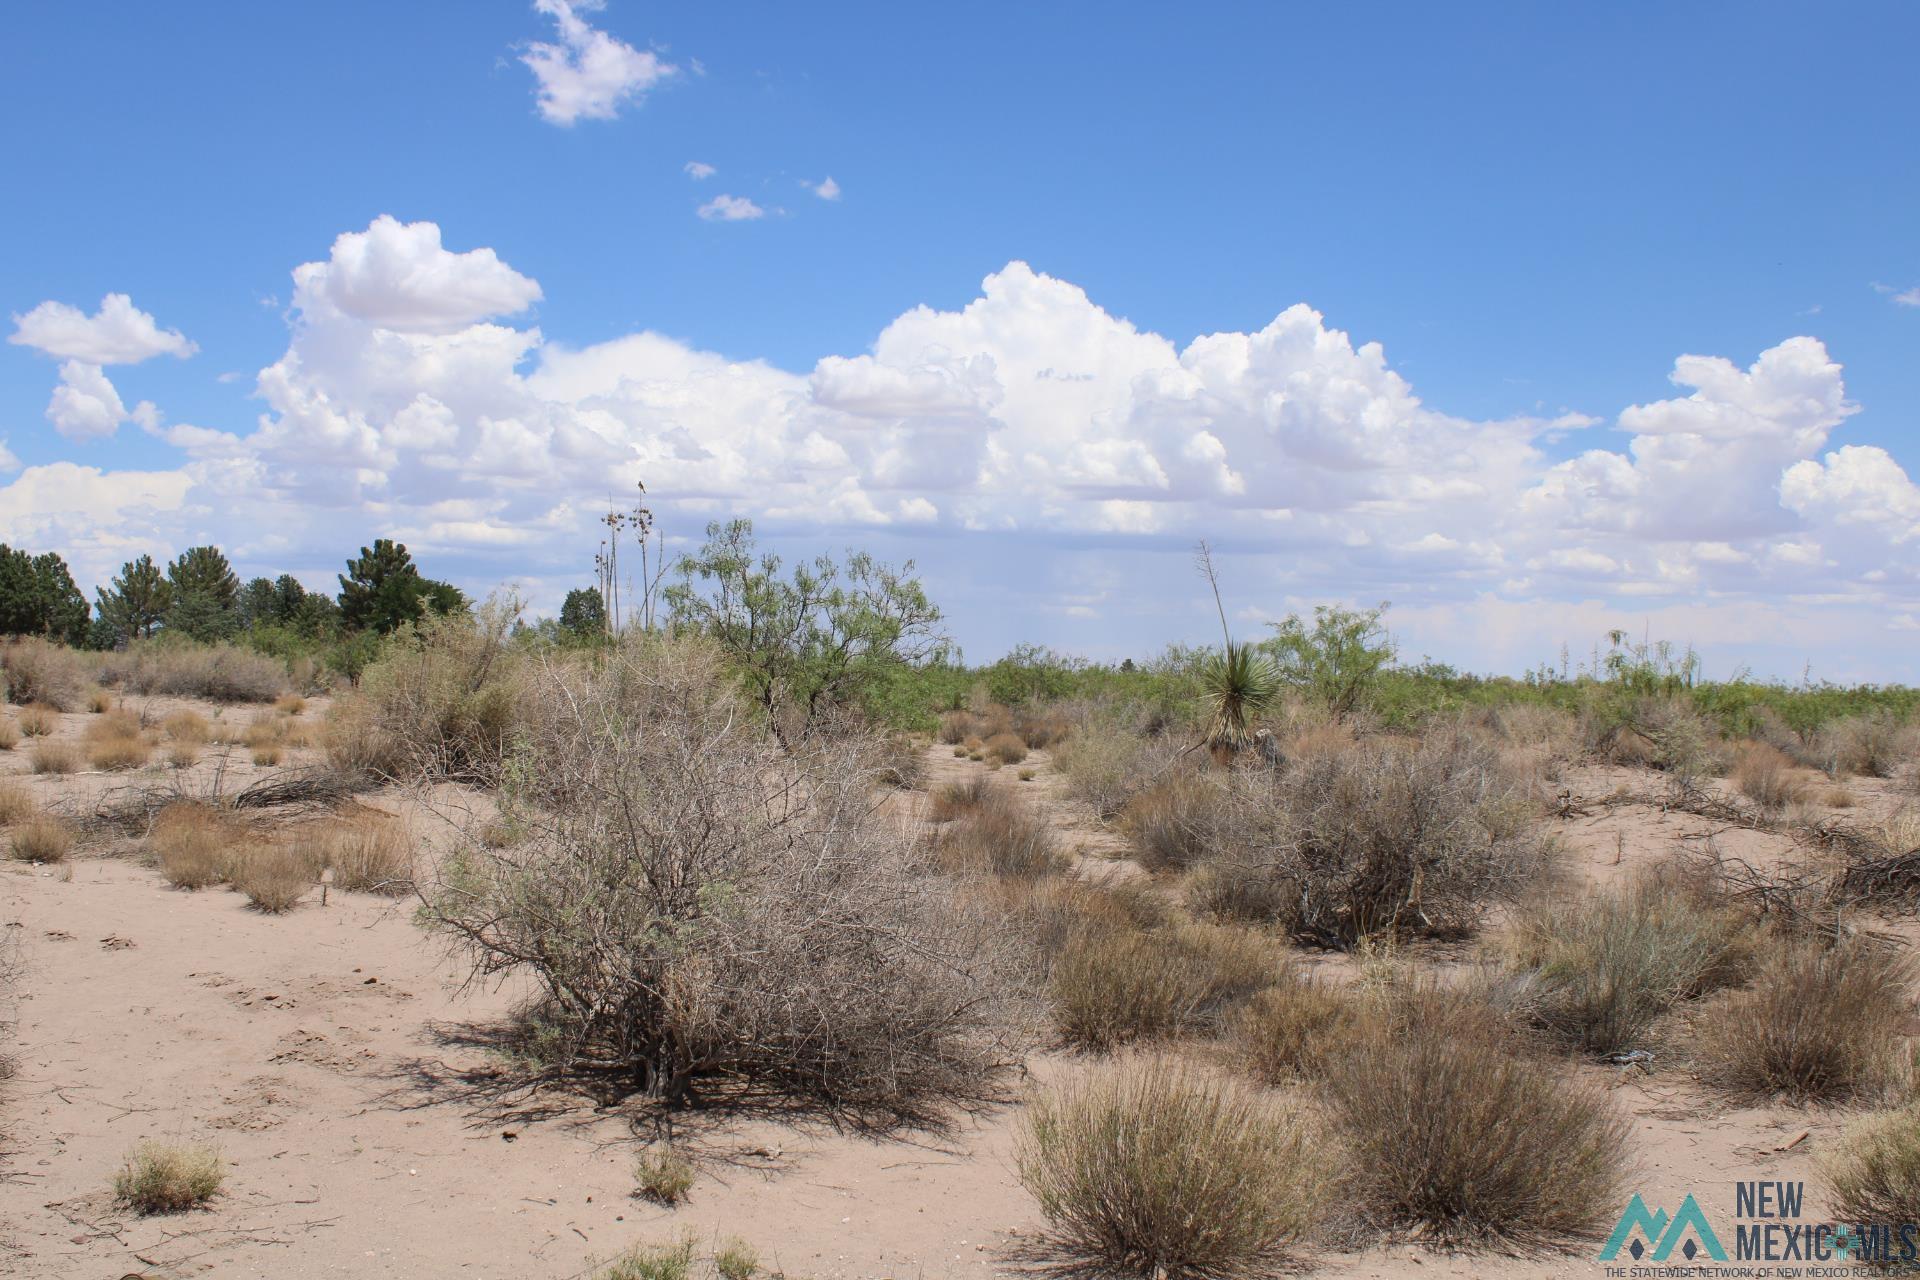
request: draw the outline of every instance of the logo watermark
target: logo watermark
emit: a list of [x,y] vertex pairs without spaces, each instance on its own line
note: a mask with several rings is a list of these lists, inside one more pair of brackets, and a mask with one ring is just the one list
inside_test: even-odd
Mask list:
[[1710,1215],[1689,1192],[1674,1210],[1651,1206],[1638,1192],[1632,1196],[1597,1255],[1609,1278],[1674,1277],[1775,1277],[1784,1278],[1876,1276],[1890,1264],[1920,1263],[1920,1223],[1849,1223],[1805,1220],[1805,1183],[1755,1180],[1735,1183],[1730,1214]]

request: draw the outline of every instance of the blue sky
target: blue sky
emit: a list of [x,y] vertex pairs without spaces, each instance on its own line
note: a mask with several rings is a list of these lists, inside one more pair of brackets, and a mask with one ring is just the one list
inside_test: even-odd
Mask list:
[[[0,347],[1,539],[64,551],[89,583],[135,552],[218,539],[250,570],[293,569],[317,583],[354,546],[382,532],[408,533],[424,559],[477,590],[512,578],[540,609],[591,569],[593,492],[644,474],[676,538],[723,514],[750,515],[788,551],[855,543],[921,561],[972,657],[1027,638],[1108,657],[1206,635],[1187,550],[1204,533],[1222,543],[1243,625],[1322,599],[1393,599],[1404,643],[1477,669],[1516,669],[1618,621],[1699,641],[1720,668],[1915,680],[1920,588],[1908,563],[1920,541],[1920,303],[1919,180],[1909,68],[1920,12],[1902,5],[1469,6],[651,5],[42,6],[10,15],[0,80],[13,197],[0,205],[0,312],[20,318],[53,301],[92,315],[111,292],[195,349],[94,366],[119,398],[118,423],[56,429],[48,401],[72,357],[20,340]],[[1188,351],[1202,334],[1257,335],[1298,302],[1318,312],[1251,372]],[[1720,357],[1742,376],[1771,350],[1783,353],[1749,383],[1669,381],[1681,356]],[[630,93],[597,105],[575,64],[598,48]],[[449,374],[448,347],[477,326],[499,347]],[[561,97],[540,108],[536,43],[555,46]],[[427,435],[397,412],[420,395],[447,411]],[[373,274],[351,275],[337,238],[370,244]],[[302,302],[290,272],[306,262],[333,268]],[[735,221],[696,213],[722,195],[760,212]]]

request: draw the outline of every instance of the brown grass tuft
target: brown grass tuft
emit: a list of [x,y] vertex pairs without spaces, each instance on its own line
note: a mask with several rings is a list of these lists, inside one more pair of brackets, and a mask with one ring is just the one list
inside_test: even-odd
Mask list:
[[296,852],[313,874],[326,869],[334,872],[333,886],[343,890],[395,895],[409,893],[413,887],[411,849],[401,821],[371,809],[360,809],[307,825],[292,837]]
[[112,1185],[117,1200],[144,1214],[178,1213],[201,1206],[218,1193],[224,1179],[224,1168],[218,1151],[210,1147],[164,1144],[143,1140],[126,1158]]
[[1230,1009],[1279,979],[1282,973],[1281,953],[1266,939],[1242,928],[1187,922],[1156,930],[1093,928],[1070,937],[1053,967],[1052,982],[1057,1022],[1063,1038],[1072,1045],[1099,1050],[1130,1043],[1207,1030],[1218,1026]]
[[58,728],[59,714],[55,708],[43,703],[34,703],[21,708],[16,718],[21,732],[29,737],[43,737],[51,734]]
[[1205,1280],[1270,1273],[1286,1247],[1307,1234],[1332,1194],[1337,1170],[1317,1125],[1301,1110],[1177,1059],[1143,1055],[1093,1067],[1035,1095],[1022,1123],[1016,1157],[1019,1175],[1049,1224],[1048,1259],[1083,1274],[1120,1274],[1176,1280]]
[[21,821],[39,812],[39,806],[27,789],[17,784],[9,782],[0,782],[0,826],[7,826]]
[[0,669],[4,669],[6,694],[13,702],[21,704],[42,703],[57,712],[68,711],[79,705],[86,685],[79,657],[71,650],[38,637],[29,637],[10,641],[0,646]]
[[71,742],[46,740],[42,739],[29,750],[29,761],[34,774],[72,774],[79,768],[81,757],[78,747]]
[[107,712],[113,705],[112,695],[102,689],[96,688],[89,691],[86,696],[86,706],[89,713],[100,714]]
[[1136,795],[1124,811],[1125,826],[1139,861],[1151,871],[1178,871],[1192,867],[1215,852],[1222,798],[1221,788],[1196,771],[1181,770]]
[[158,859],[163,876],[174,887],[195,890],[221,883],[229,874],[237,832],[218,814],[205,806],[188,802],[178,802],[164,808],[156,818],[148,841]]
[[1238,1062],[1266,1084],[1280,1086],[1318,1080],[1324,1076],[1344,1040],[1355,1033],[1361,1010],[1353,997],[1323,979],[1289,972],[1271,987],[1256,993],[1232,1021],[1230,1042]]
[[1807,797],[1810,788],[1786,755],[1766,743],[1748,742],[1741,745],[1736,751],[1731,777],[1740,792],[1767,810],[1776,810]]
[[1876,1097],[1904,1083],[1903,1028],[1914,1007],[1907,990],[1913,967],[1905,958],[1885,948],[1853,940],[1831,948],[1809,943],[1782,944],[1762,969],[1752,987],[1730,992],[1705,1011],[1699,1029],[1699,1052],[1704,1078],[1738,1095],[1802,1103]]
[[1858,1120],[1821,1154],[1818,1167],[1831,1189],[1836,1216],[1844,1222],[1885,1225],[1920,1222],[1920,1104],[1911,1104],[1899,1110],[1872,1114]]
[[183,709],[167,715],[162,722],[162,728],[168,737],[176,742],[199,746],[209,741],[212,735],[212,728],[206,718],[195,712]]
[[88,760],[97,769],[113,771],[142,768],[147,764],[151,753],[151,746],[144,736],[137,734],[95,738],[87,748]]
[[935,848],[941,867],[952,874],[984,874],[1027,879],[1062,872],[1067,864],[1043,819],[1027,804],[1002,786],[983,788],[982,798],[952,820],[939,835]]
[[284,751],[280,745],[272,744],[255,747],[250,751],[250,759],[254,765],[264,767],[275,767],[282,763]]
[[1350,1190],[1363,1214],[1389,1227],[1411,1228],[1440,1241],[1544,1246],[1592,1234],[1618,1210],[1627,1128],[1603,1092],[1566,1079],[1549,1064],[1514,1054],[1488,1012],[1468,994],[1423,984],[1406,984],[1383,995],[1325,1082],[1335,1119],[1352,1152]]
[[1029,750],[1025,742],[1018,736],[1012,733],[1001,733],[994,736],[985,743],[983,750],[984,755],[1002,765],[1017,764],[1026,760]]
[[984,777],[976,776],[964,782],[945,785],[933,792],[930,798],[928,820],[934,823],[947,823],[974,811],[984,803],[992,793],[992,784]]
[[636,1194],[664,1206],[674,1206],[686,1198],[696,1180],[696,1171],[690,1159],[670,1147],[644,1149],[636,1159],[635,1168]]
[[0,751],[9,751],[18,745],[22,735],[19,727],[13,718],[0,715]]
[[291,910],[314,886],[314,876],[310,867],[298,853],[282,844],[265,843],[248,847],[238,853],[232,861],[228,879],[234,888],[245,895],[253,906],[268,914],[279,914]]
[[297,694],[290,692],[282,695],[274,701],[274,708],[281,713],[288,716],[298,716],[304,713],[306,706],[306,702],[304,698]]
[[12,857],[18,860],[48,863],[62,862],[71,850],[75,840],[73,831],[66,823],[50,815],[42,815],[21,821],[12,827],[9,836],[9,850]]

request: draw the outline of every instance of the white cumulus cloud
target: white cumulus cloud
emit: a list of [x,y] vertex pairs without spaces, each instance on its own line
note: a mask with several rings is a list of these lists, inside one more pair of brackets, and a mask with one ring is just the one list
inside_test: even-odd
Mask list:
[[193,355],[198,347],[177,330],[161,330],[152,315],[136,308],[127,294],[109,293],[92,317],[72,305],[50,300],[42,302],[24,315],[14,314],[15,329],[8,342],[31,347],[55,357],[86,362],[93,365],[136,364],[163,353],[183,358]]
[[692,178],[697,181],[702,181],[715,175],[719,171],[713,165],[698,161],[688,161],[683,170]]
[[678,69],[652,52],[637,49],[588,23],[581,15],[604,7],[600,0],[535,0],[535,10],[555,20],[559,43],[532,42],[520,59],[536,76],[538,111],[551,123],[568,127],[581,119],[614,119],[624,105],[640,100],[649,89],[678,73]]
[[99,366],[69,359],[60,369],[60,383],[55,387],[45,414],[60,434],[71,440],[82,442],[112,436],[123,422],[133,420],[145,425],[158,423],[158,412],[151,402],[141,401],[131,412],[126,409],[115,387]]
[[738,221],[759,219],[766,211],[749,198],[722,194],[700,206],[696,212],[701,219],[712,221]]
[[800,184],[820,199],[828,201],[837,201],[841,198],[842,192],[839,184],[829,175],[822,181],[818,183],[812,183],[804,181]]

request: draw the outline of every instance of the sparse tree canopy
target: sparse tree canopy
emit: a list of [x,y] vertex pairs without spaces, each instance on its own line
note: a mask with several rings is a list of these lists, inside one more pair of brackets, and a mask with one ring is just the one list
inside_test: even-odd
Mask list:
[[150,637],[167,613],[173,601],[172,585],[148,555],[143,555],[124,564],[118,576],[96,594],[101,621],[112,631],[114,643]]
[[807,729],[824,710],[851,703],[892,669],[934,658],[947,650],[939,611],[928,599],[909,562],[896,571],[861,553],[851,553],[843,567],[824,555],[782,577],[780,557],[756,553],[750,521],[709,524],[707,545],[678,564],[682,580],[665,592],[673,624],[707,633],[721,644],[755,702],[767,711],[778,733]]
[[1381,620],[1389,605],[1384,602],[1371,610],[1353,610],[1333,605],[1315,606],[1311,627],[1297,613],[1274,625],[1276,633],[1259,646],[1272,655],[1282,678],[1302,688],[1344,718],[1369,698],[1383,670],[1393,662],[1395,652]]
[[90,616],[84,595],[78,590],[62,557],[50,552],[35,556],[0,543],[0,634],[41,636],[77,645],[86,642]]

